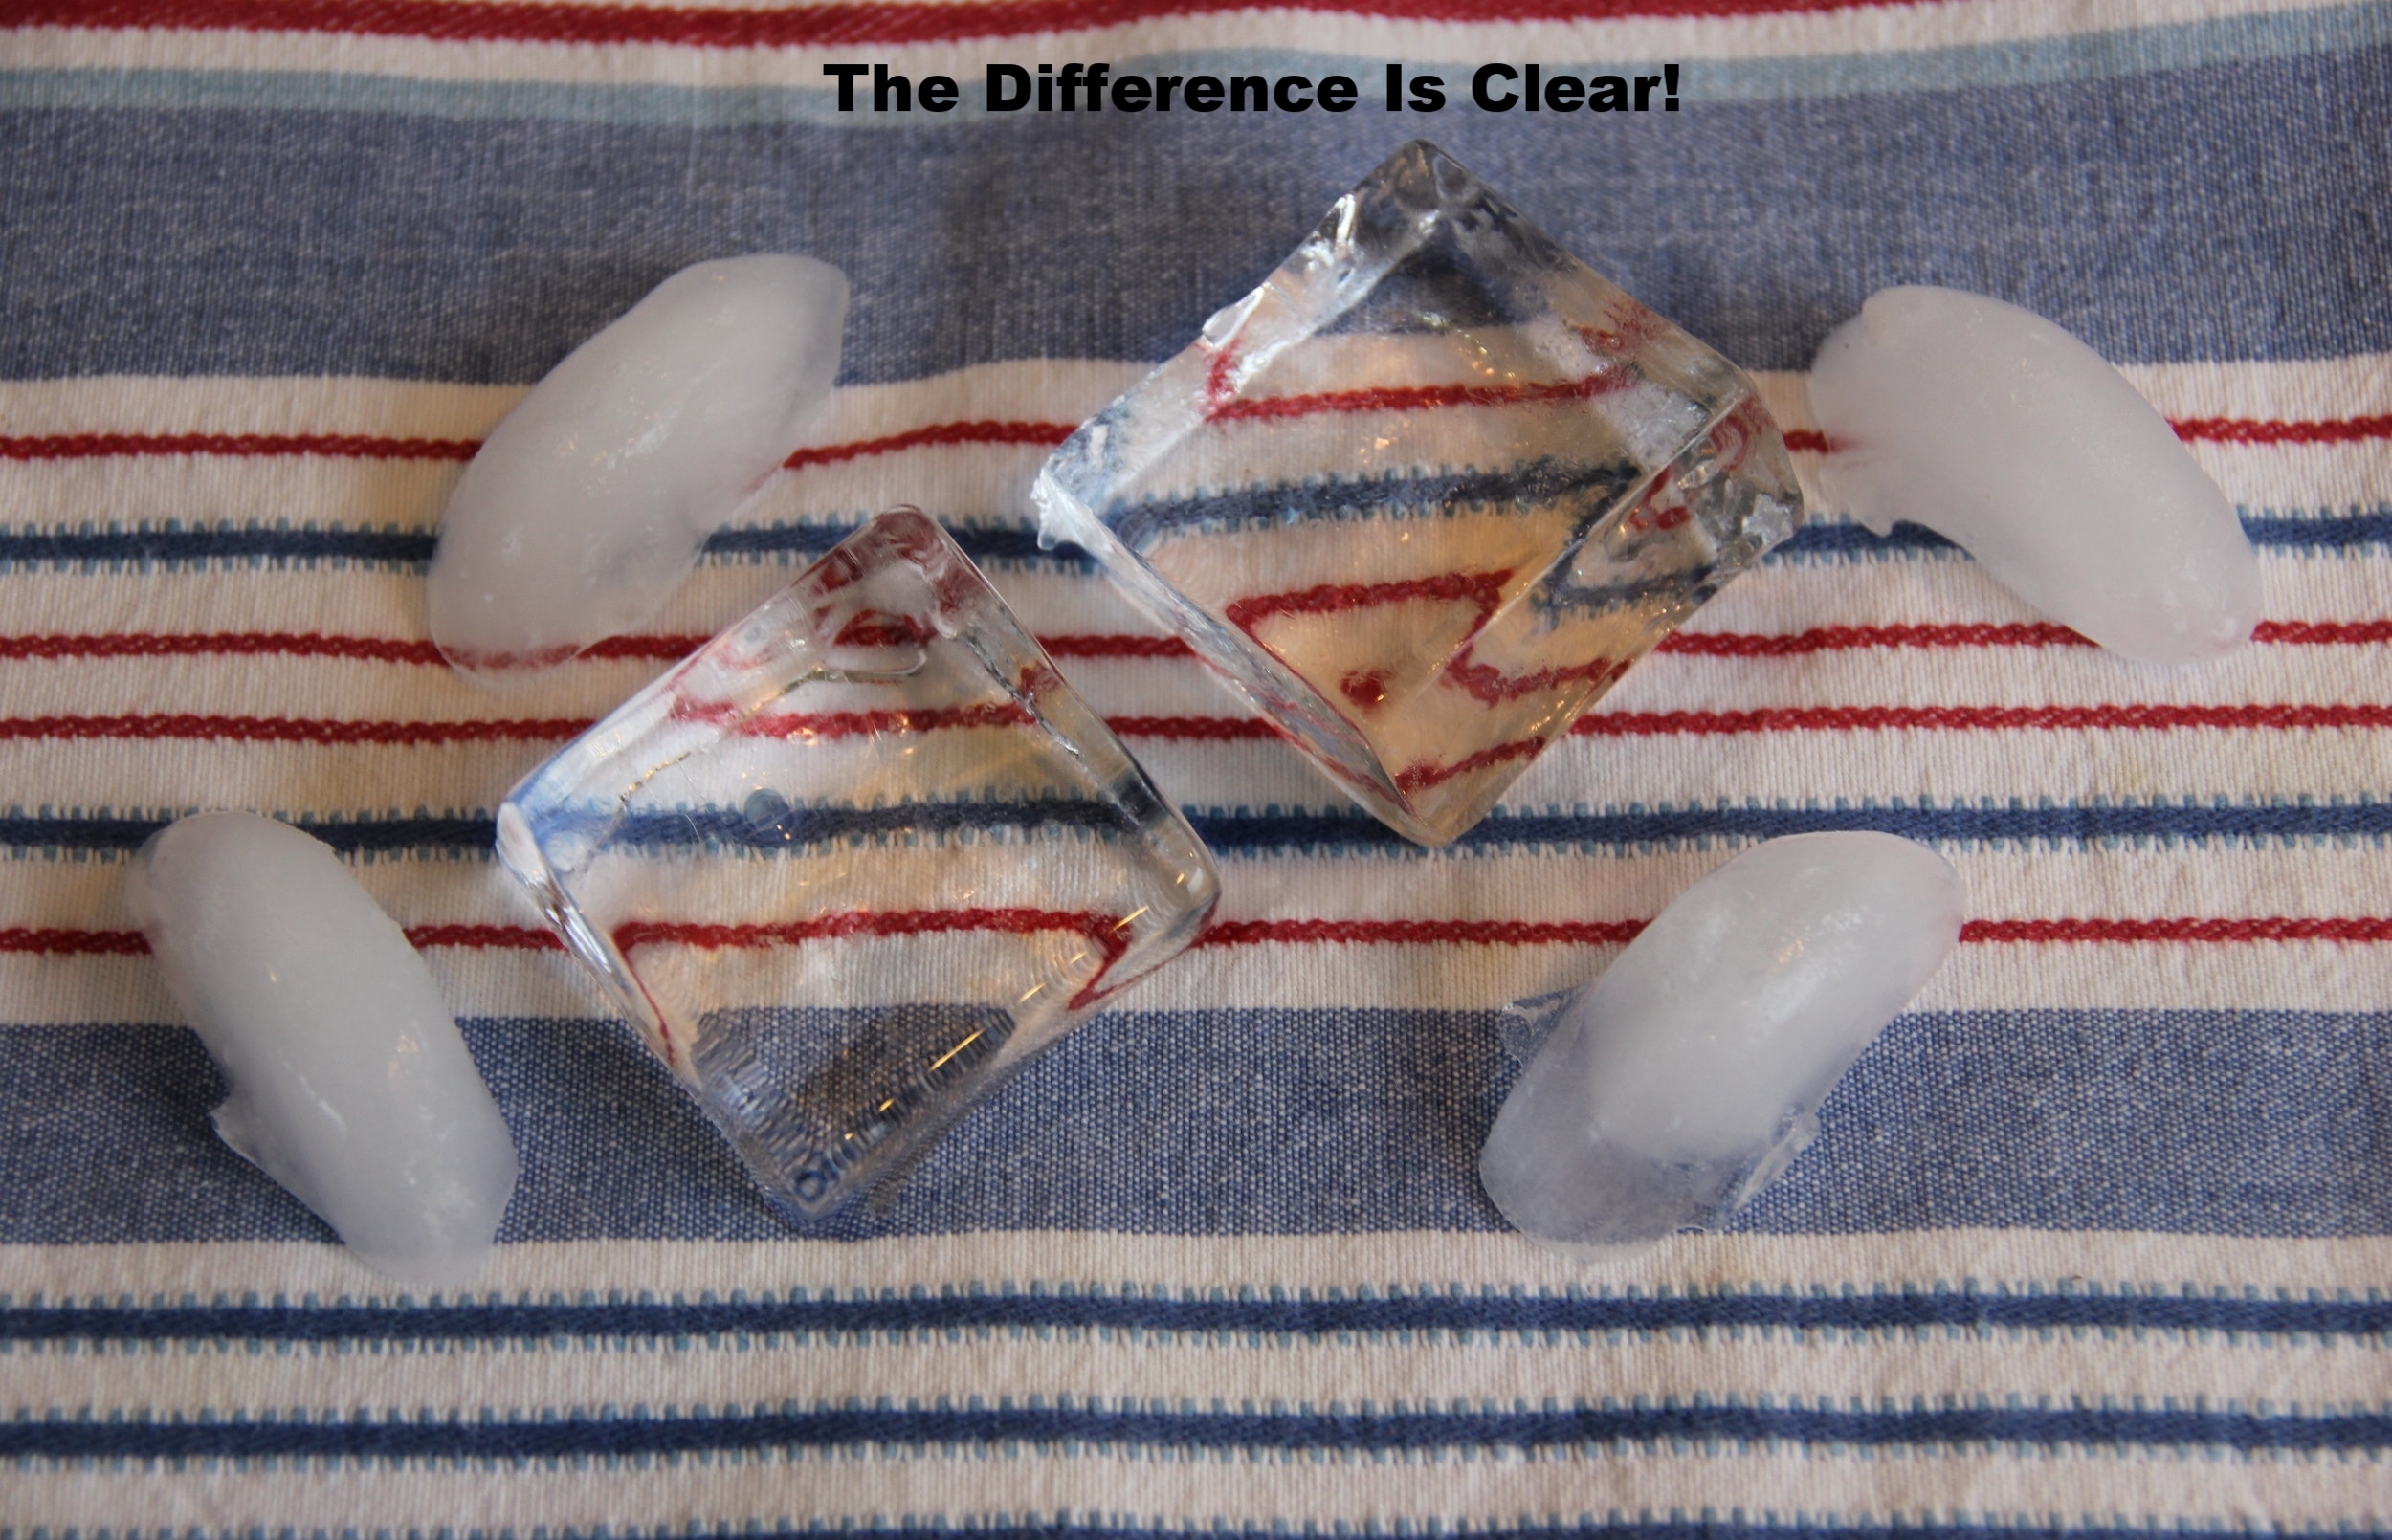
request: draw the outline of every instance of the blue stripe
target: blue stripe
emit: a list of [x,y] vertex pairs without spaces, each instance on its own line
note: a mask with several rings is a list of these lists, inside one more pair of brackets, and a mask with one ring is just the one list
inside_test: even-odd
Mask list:
[[1546,456],[1503,472],[1392,476],[1257,487],[1226,494],[1136,503],[1102,510],[1103,521],[1127,547],[1142,552],[1161,536],[1199,529],[1297,522],[1360,515],[1384,517],[1405,513],[1558,500],[1578,495],[1606,502],[1628,490],[1642,473],[1634,462],[1623,461],[1595,466],[1576,465]]
[[[2381,1159],[2374,1114],[2392,1056],[2392,1012],[2015,1010],[1909,1016],[1889,1027],[1828,1098],[1818,1141],[1736,1222],[1739,1229],[1790,1233],[1866,1233],[1974,1226],[2278,1236],[2392,1235],[2392,1163]],[[1497,1011],[1318,1009],[1107,1013],[1063,1042],[956,1129],[890,1200],[808,1228],[828,1239],[1030,1228],[1218,1236],[1499,1228],[1474,1178],[1475,1154],[1512,1075]],[[224,1089],[192,1036],[165,1026],[41,1025],[0,1034],[0,1244],[325,1239],[321,1225],[212,1136],[206,1116]],[[519,1139],[524,1174],[501,1238],[514,1242],[624,1238],[758,1240],[786,1236],[720,1141],[626,1029],[581,1021],[474,1020],[466,1036]]]
[[2392,1414],[2301,1416],[2182,1409],[1977,1407],[1874,1411],[1703,1402],[1516,1411],[1219,1413],[1063,1406],[885,1408],[835,1407],[734,1415],[640,1416],[499,1421],[290,1419],[201,1421],[64,1419],[0,1423],[0,1459],[174,1459],[550,1460],[865,1445],[1088,1444],[1225,1450],[1422,1451],[1469,1447],[1530,1450],[1698,1441],[1899,1447],[2003,1444],[2046,1447],[2201,1447],[2240,1451],[2359,1452],[2392,1447]]
[[[0,209],[111,210],[114,218],[30,220],[0,253],[0,375],[336,375],[490,383],[530,381],[675,269],[702,258],[760,250],[807,251],[857,279],[846,378],[889,383],[1020,357],[1162,360],[1181,349],[1216,307],[1253,287],[1389,147],[1387,114],[1091,117],[875,134],[783,123],[711,130],[342,113],[97,110],[0,113]],[[2392,203],[2392,159],[2381,154],[2392,95],[2386,50],[2373,48],[2073,83],[1748,104],[1578,120],[1456,110],[1401,121],[1434,135],[1556,237],[1732,358],[1754,367],[1794,369],[1875,288],[1928,278],[2026,304],[2117,361],[2321,358],[2392,350],[2392,230],[2372,214]],[[2118,187],[2137,189],[2135,219],[2114,218]],[[1703,167],[1699,196],[1674,169]]]
[[[432,559],[437,532],[401,529],[296,528],[258,524],[188,527],[167,524],[153,528],[46,528],[24,526],[0,532],[0,568],[78,567],[91,570],[172,568],[245,562],[263,566],[329,564],[420,568]],[[2392,545],[2392,504],[2361,513],[2306,515],[2245,514],[2241,520],[2249,539],[2263,549],[2305,553],[2338,553]],[[1902,522],[1882,538],[1858,524],[1816,520],[1800,529],[1763,560],[1865,561],[1915,556],[1965,557],[1951,541],[1920,526]],[[704,549],[709,560],[754,561],[817,556],[853,532],[853,525],[778,525],[731,527],[710,537]],[[950,524],[949,530],[974,561],[986,563],[1050,562],[1087,566],[1087,554],[1070,543],[1043,551],[1032,529]]]
[[163,1307],[0,1308],[0,1342],[237,1342],[277,1344],[607,1341],[785,1335],[840,1341],[897,1333],[1089,1331],[1321,1338],[1415,1332],[1602,1335],[1748,1330],[1808,1332],[2150,1331],[2375,1338],[2392,1335],[2392,1298],[2270,1299],[2187,1293],[1949,1289],[1838,1295],[1761,1290],[1653,1295],[1539,1295],[1404,1292],[1223,1298],[1076,1291],[946,1292],[907,1297],[737,1300],[429,1305],[417,1307],[238,1305]]
[[[321,526],[299,528],[257,524],[189,527],[169,523],[154,527],[46,529],[27,526],[0,533],[0,566],[103,569],[207,566],[221,562],[267,566],[317,564],[421,568],[432,561],[437,531],[391,528],[379,530]],[[710,536],[704,547],[705,558],[731,561],[817,556],[855,531],[855,525],[773,525],[726,528]],[[1034,530],[952,524],[946,527],[970,557],[983,563],[1035,561],[1086,564],[1086,554],[1069,543],[1041,551]]]
[[[2392,803],[2167,803],[2156,801],[2040,805],[1873,804],[1796,807],[1723,804],[1571,812],[1495,811],[1459,838],[1453,847],[1466,851],[1508,851],[1526,847],[1615,850],[1700,845],[1713,840],[1762,840],[1829,830],[1876,830],[1936,845],[2021,846],[2210,842],[2267,844],[2359,839],[2380,842],[2392,833]],[[1418,850],[1363,814],[1327,812],[1247,813],[1190,813],[1198,833],[1217,850],[1251,854],[1293,848],[1345,850],[1375,847],[1404,854]]]
[[[2392,545],[2392,504],[2364,512],[2322,513],[2316,517],[2243,512],[2240,518],[2248,538],[2260,549],[2310,553],[2338,553]],[[1900,521],[1884,537],[1855,523],[1813,519],[1770,554],[1769,560],[1788,559],[1866,560],[1918,554],[1965,556],[1951,540],[1920,525]]]
[[[1937,845],[2017,847],[2166,844],[2297,845],[2330,841],[2381,843],[2392,834],[2392,803],[2364,798],[2351,802],[2091,802],[2040,805],[1903,803],[1791,806],[1726,803],[1560,811],[1495,811],[1450,847],[1463,853],[1544,849],[1620,851],[1838,830],[1876,830]],[[765,850],[900,833],[940,835],[969,829],[1118,826],[1100,803],[999,802],[807,808],[761,822],[744,810],[697,809],[628,819],[614,838],[631,846],[715,845]],[[1361,811],[1184,809],[1190,823],[1216,852],[1248,855],[1297,850],[1418,855],[1421,849]],[[486,816],[447,815],[377,818],[301,818],[293,822],[346,853],[487,853],[496,826]],[[0,847],[57,853],[131,851],[170,818],[16,813],[0,817]]]

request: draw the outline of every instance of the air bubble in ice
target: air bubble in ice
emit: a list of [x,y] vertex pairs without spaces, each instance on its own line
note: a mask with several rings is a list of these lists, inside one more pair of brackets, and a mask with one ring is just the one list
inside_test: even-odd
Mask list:
[[251,813],[210,813],[183,819],[149,839],[133,861],[125,894],[174,995],[233,1089],[212,1118],[222,1139],[323,1218],[365,1265],[395,1278],[432,1286],[466,1281],[484,1265],[518,1176],[518,1159],[507,1131],[420,956],[326,846],[296,828]]
[[1960,882],[1950,865],[1919,844],[1879,833],[1836,832],[1774,840],[1743,853],[1694,885],[1657,917],[1598,980],[1562,1006],[1526,1072],[1504,1104],[1481,1155],[1481,1181],[1506,1219],[1542,1244],[1591,1260],[1630,1254],[1683,1227],[1709,1228],[1761,1189],[1809,1141],[1816,1109],[1846,1068],[1939,968],[1955,947],[1962,920]]
[[499,424],[464,473],[448,504],[429,584],[431,635],[454,664],[485,676],[557,662],[649,618],[686,575],[709,536],[783,464],[828,398],[837,371],[850,285],[836,268],[805,257],[762,255],[701,263],[677,273],[567,357]]
[[1930,526],[1965,547],[2000,581],[2046,614],[2129,658],[2162,664],[2197,663],[2229,654],[2244,646],[2260,615],[2258,563],[2232,508],[2149,404],[2102,358],[2059,326],[2024,309],[1981,297],[1934,287],[1901,287],[1879,292],[1820,348],[1808,384],[1817,422],[1835,447],[1818,473],[1823,497],[1883,534],[1897,518]]

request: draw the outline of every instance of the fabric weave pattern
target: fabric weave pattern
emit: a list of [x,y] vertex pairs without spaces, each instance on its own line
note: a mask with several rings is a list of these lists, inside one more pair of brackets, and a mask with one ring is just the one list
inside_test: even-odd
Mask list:
[[[2155,1530],[2392,1532],[2392,4],[2255,0],[1635,0],[1503,5],[1392,0],[1240,10],[1212,0],[622,5],[597,0],[17,0],[0,7],[0,1536],[719,1535],[837,1528],[1082,1540],[1220,1530],[1682,1540],[2103,1540]],[[1969,287],[2046,313],[2121,365],[2235,503],[2262,556],[2267,620],[2244,655],[2186,672],[2131,667],[2030,612],[1927,531],[1814,522],[1643,662],[1450,850],[1422,852],[1345,803],[1072,552],[1037,548],[1027,488],[1051,447],[1261,278],[1368,167],[1413,136],[1444,145],[1568,249],[1755,374],[1802,464],[1826,453],[1798,374],[1825,334],[1888,283]],[[547,938],[488,855],[494,804],[519,776],[878,509],[908,501],[940,516],[1222,858],[1226,896],[1213,930],[971,1117],[888,1202],[792,1232]],[[1501,1005],[1589,979],[1677,891],[1756,838],[1872,827],[1933,843],[1962,872],[1971,920],[1958,957],[1830,1097],[1818,1141],[1734,1227],[1606,1274],[1562,1265],[1504,1232],[1472,1169],[1515,1064]],[[125,858],[165,819],[213,806],[259,808],[327,837],[427,955],[518,1139],[525,1173],[491,1273],[459,1295],[410,1296],[363,1269],[206,1125],[222,1087],[158,981],[120,896]],[[842,386],[815,440],[724,530],[665,614],[515,695],[463,685],[425,642],[421,581],[456,468],[532,380],[678,266],[756,250],[824,257],[856,284]],[[986,65],[1077,60],[1135,73],[1345,73],[1362,95],[1347,114],[986,113]],[[1681,74],[1679,112],[1528,115],[1470,104],[1480,64],[1537,60],[1546,72]],[[953,114],[839,113],[823,64],[857,60],[965,83]],[[1388,113],[1384,64],[1445,78],[1445,111]],[[993,860],[1008,831],[962,806],[940,837]],[[883,838],[871,807],[809,810],[841,838]]]

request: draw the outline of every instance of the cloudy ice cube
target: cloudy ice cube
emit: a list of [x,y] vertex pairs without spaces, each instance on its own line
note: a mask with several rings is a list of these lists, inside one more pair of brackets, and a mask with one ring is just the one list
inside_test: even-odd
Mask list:
[[172,992],[233,1089],[212,1117],[219,1136],[325,1220],[365,1265],[397,1279],[432,1286],[464,1282],[483,1266],[519,1175],[508,1132],[424,963],[401,932],[320,841],[270,818],[228,811],[185,818],[150,838],[133,860],[126,897]]
[[525,669],[560,661],[647,620],[686,575],[709,536],[780,467],[829,397],[837,370],[850,285],[837,268],[806,257],[759,255],[697,264],[675,275],[557,365],[495,429],[464,473],[448,503],[429,584],[431,636],[454,665],[472,671]]
[[1948,289],[1903,287],[1881,291],[1822,345],[1808,383],[1818,425],[1837,448],[1818,473],[1823,497],[1883,534],[1897,518],[1926,525],[1956,540],[2035,608],[2129,658],[2168,665],[2204,662],[2241,649],[2260,617],[2258,563],[2231,505],[2192,460],[2159,414],[2101,357],[2055,324],[2017,306]]
[[1692,886],[1664,911],[1594,984],[1565,999],[1534,1060],[1503,1106],[1481,1155],[1480,1179],[1504,1217],[1539,1243],[1591,1261],[1630,1255],[1682,1227],[1711,1228],[1778,1175],[1810,1139],[1815,1111],[1842,1072],[1949,957],[1962,924],[1960,883],[1953,868],[1922,845],[1876,832],[1832,832],[1774,840],[1746,851]]

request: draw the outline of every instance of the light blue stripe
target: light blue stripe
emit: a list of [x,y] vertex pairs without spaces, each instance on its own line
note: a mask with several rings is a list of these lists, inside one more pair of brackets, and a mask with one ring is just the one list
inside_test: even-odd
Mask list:
[[[944,115],[840,113],[829,88],[755,85],[702,87],[644,83],[433,80],[362,73],[103,69],[0,70],[0,110],[151,109],[350,111],[466,120],[543,120],[640,126],[740,127],[790,122],[887,129],[949,127],[964,121],[1052,121],[1039,113],[986,114],[980,79],[965,79],[957,110]],[[2356,49],[2392,42],[2392,4],[2372,0],[2357,5],[1923,50],[1693,61],[1684,65],[1680,96],[1687,103],[1741,102],[2060,83]],[[1379,112],[1381,60],[1291,50],[1241,49],[1166,52],[1112,60],[1116,74],[1343,74],[1357,80],[1364,94],[1354,111]],[[1406,128],[1429,132],[1440,119],[1480,115],[1468,99],[1473,63],[1407,64],[1407,77],[1427,71],[1444,78],[1449,100],[1444,114],[1402,114]],[[1652,61],[1544,63],[1547,74],[1636,74],[1656,68]]]

